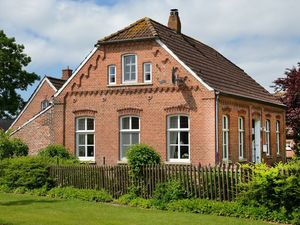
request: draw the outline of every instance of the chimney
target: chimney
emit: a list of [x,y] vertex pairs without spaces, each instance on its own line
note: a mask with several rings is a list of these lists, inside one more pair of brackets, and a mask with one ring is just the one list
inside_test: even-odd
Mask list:
[[67,69],[62,69],[62,75],[61,79],[63,80],[67,80],[72,74],[72,70],[71,68],[70,70],[68,66]]
[[170,12],[170,14],[168,22],[168,27],[172,29],[178,33],[181,33],[181,24],[179,16],[178,9],[171,9]]

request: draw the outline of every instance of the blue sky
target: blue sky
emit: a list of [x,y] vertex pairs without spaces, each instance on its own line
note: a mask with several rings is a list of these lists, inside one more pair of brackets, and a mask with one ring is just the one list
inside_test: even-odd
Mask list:
[[[35,72],[41,76],[48,75],[60,77],[62,68],[68,67],[75,69],[94,46],[97,40],[130,24],[143,17],[147,16],[166,25],[170,8],[178,8],[182,24],[182,32],[199,40],[211,46],[243,69],[268,90],[272,92],[272,81],[284,74],[285,69],[296,65],[300,60],[300,29],[298,29],[300,1],[296,0],[217,0],[213,1],[205,0],[132,0],[127,1],[107,0],[96,0],[90,1],[72,0],[0,0],[0,27],[8,36],[16,38],[17,42],[25,45],[25,51],[33,60],[27,70]],[[26,91],[21,94],[26,101],[34,90],[37,82]]]

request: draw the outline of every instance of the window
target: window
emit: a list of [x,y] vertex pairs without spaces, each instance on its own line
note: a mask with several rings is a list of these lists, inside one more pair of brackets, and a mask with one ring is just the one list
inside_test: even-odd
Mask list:
[[122,74],[122,79],[123,83],[130,83],[137,82],[137,56],[135,55],[124,55],[122,58],[122,69],[123,67]]
[[126,117],[121,117],[120,122],[120,158],[121,160],[125,160],[127,151],[130,147],[131,145],[135,144],[139,144],[140,134],[140,118],[135,116],[124,116]]
[[276,150],[278,156],[280,153],[280,122],[278,121],[276,121]]
[[79,159],[83,161],[94,160],[95,154],[95,128],[94,119],[92,118],[87,117],[85,118],[77,118],[76,121],[76,153]]
[[228,117],[229,116],[225,115],[223,117],[222,134],[223,132],[223,160],[228,160],[229,146],[229,128]]
[[116,84],[116,67],[115,65],[111,65],[109,66],[108,67],[108,74],[109,84]]
[[143,66],[144,72],[144,82],[147,83],[151,83],[152,81],[152,64],[150,63],[144,63],[144,68]]
[[238,135],[239,149],[239,158],[242,159],[244,158],[244,119],[241,117],[239,117],[238,120],[238,129],[239,137]]
[[49,101],[47,100],[43,100],[41,103],[41,110],[42,110],[46,109],[49,105]]
[[266,140],[266,154],[269,155],[270,155],[270,151],[271,153],[270,148],[270,120],[266,120],[265,128]]
[[177,115],[175,116],[169,116],[168,119],[168,156],[170,161],[189,161],[190,157],[190,142],[189,138],[190,134],[189,123],[189,117],[187,116]]

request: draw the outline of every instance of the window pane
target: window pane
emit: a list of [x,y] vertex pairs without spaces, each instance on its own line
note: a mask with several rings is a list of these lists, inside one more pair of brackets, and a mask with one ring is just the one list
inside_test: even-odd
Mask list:
[[111,75],[115,75],[115,67],[114,66],[110,66],[109,69],[109,74]]
[[129,129],[129,117],[125,117],[123,118],[122,119],[122,129]]
[[170,132],[170,144],[178,144],[178,132]]
[[87,144],[89,145],[93,145],[94,143],[94,134],[87,134]]
[[130,63],[130,56],[124,56],[124,59],[125,65]]
[[178,146],[170,146],[170,159],[177,159],[178,157]]
[[127,151],[129,148],[130,147],[126,145],[122,145],[121,152],[121,159],[125,157],[126,157]]
[[88,118],[87,121],[87,130],[94,130],[94,119]]
[[189,153],[188,146],[181,146],[180,149],[180,158],[183,159],[188,159],[189,157]]
[[130,61],[131,63],[135,64],[135,57],[136,56],[132,55],[130,57],[129,55]]
[[87,146],[87,156],[89,157],[93,157],[94,155],[94,146]]
[[188,128],[188,117],[184,116],[180,116],[180,128]]
[[110,83],[115,83],[115,76],[113,75],[114,76],[110,76]]
[[125,145],[123,144],[128,145],[130,145],[130,133],[122,133],[121,136],[122,141],[121,139],[122,142],[121,145]]
[[85,118],[80,118],[82,119],[78,119],[78,128],[76,129],[81,130],[85,130]]
[[189,144],[189,136],[188,138],[189,135],[188,134],[190,133],[186,132],[180,132],[180,143],[183,144]]
[[147,71],[149,74],[150,70],[150,65],[151,64],[147,63],[145,64],[144,65],[145,74]]
[[78,137],[78,144],[81,145],[85,145],[85,134],[79,134]]
[[129,81],[130,79],[130,74],[128,71],[127,73],[125,69],[124,80],[125,81]]
[[134,73],[134,75],[136,71],[134,70],[136,69],[135,65],[131,65],[131,73]]
[[132,133],[132,144],[131,142],[132,146],[134,144],[139,144],[139,133]]
[[139,118],[137,117],[133,117],[131,118],[132,122],[132,129],[139,129]]
[[85,155],[85,146],[79,146],[78,149],[78,156],[80,157],[84,157]]
[[145,76],[145,80],[148,81],[152,80],[151,79],[151,75],[150,74],[146,74]]
[[170,122],[169,127],[172,128],[178,128],[178,117],[176,116],[172,116],[172,118],[171,116],[169,120]]

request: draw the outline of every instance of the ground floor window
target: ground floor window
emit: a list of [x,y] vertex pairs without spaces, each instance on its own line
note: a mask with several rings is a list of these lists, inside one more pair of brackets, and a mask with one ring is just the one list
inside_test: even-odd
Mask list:
[[223,144],[223,160],[228,160],[229,146],[229,120],[227,115],[223,115],[222,131],[223,141],[222,146]]
[[276,121],[276,150],[278,156],[280,153],[280,122],[278,121]]
[[95,154],[95,127],[94,118],[85,117],[81,117],[76,119],[76,154],[80,160],[84,160],[85,161],[90,160],[94,160]]
[[189,138],[190,134],[189,122],[189,118],[188,116],[178,115],[173,115],[168,117],[168,122],[167,126],[168,130],[168,153],[169,161],[189,161],[190,157],[190,142]]
[[139,144],[140,140],[140,118],[136,116],[125,116],[120,118],[120,158],[121,160],[125,160],[127,151],[129,149],[131,145],[135,144]]
[[244,155],[244,121],[243,117],[239,117],[238,120],[238,131],[239,137],[238,135],[239,149],[239,159],[243,159]]

